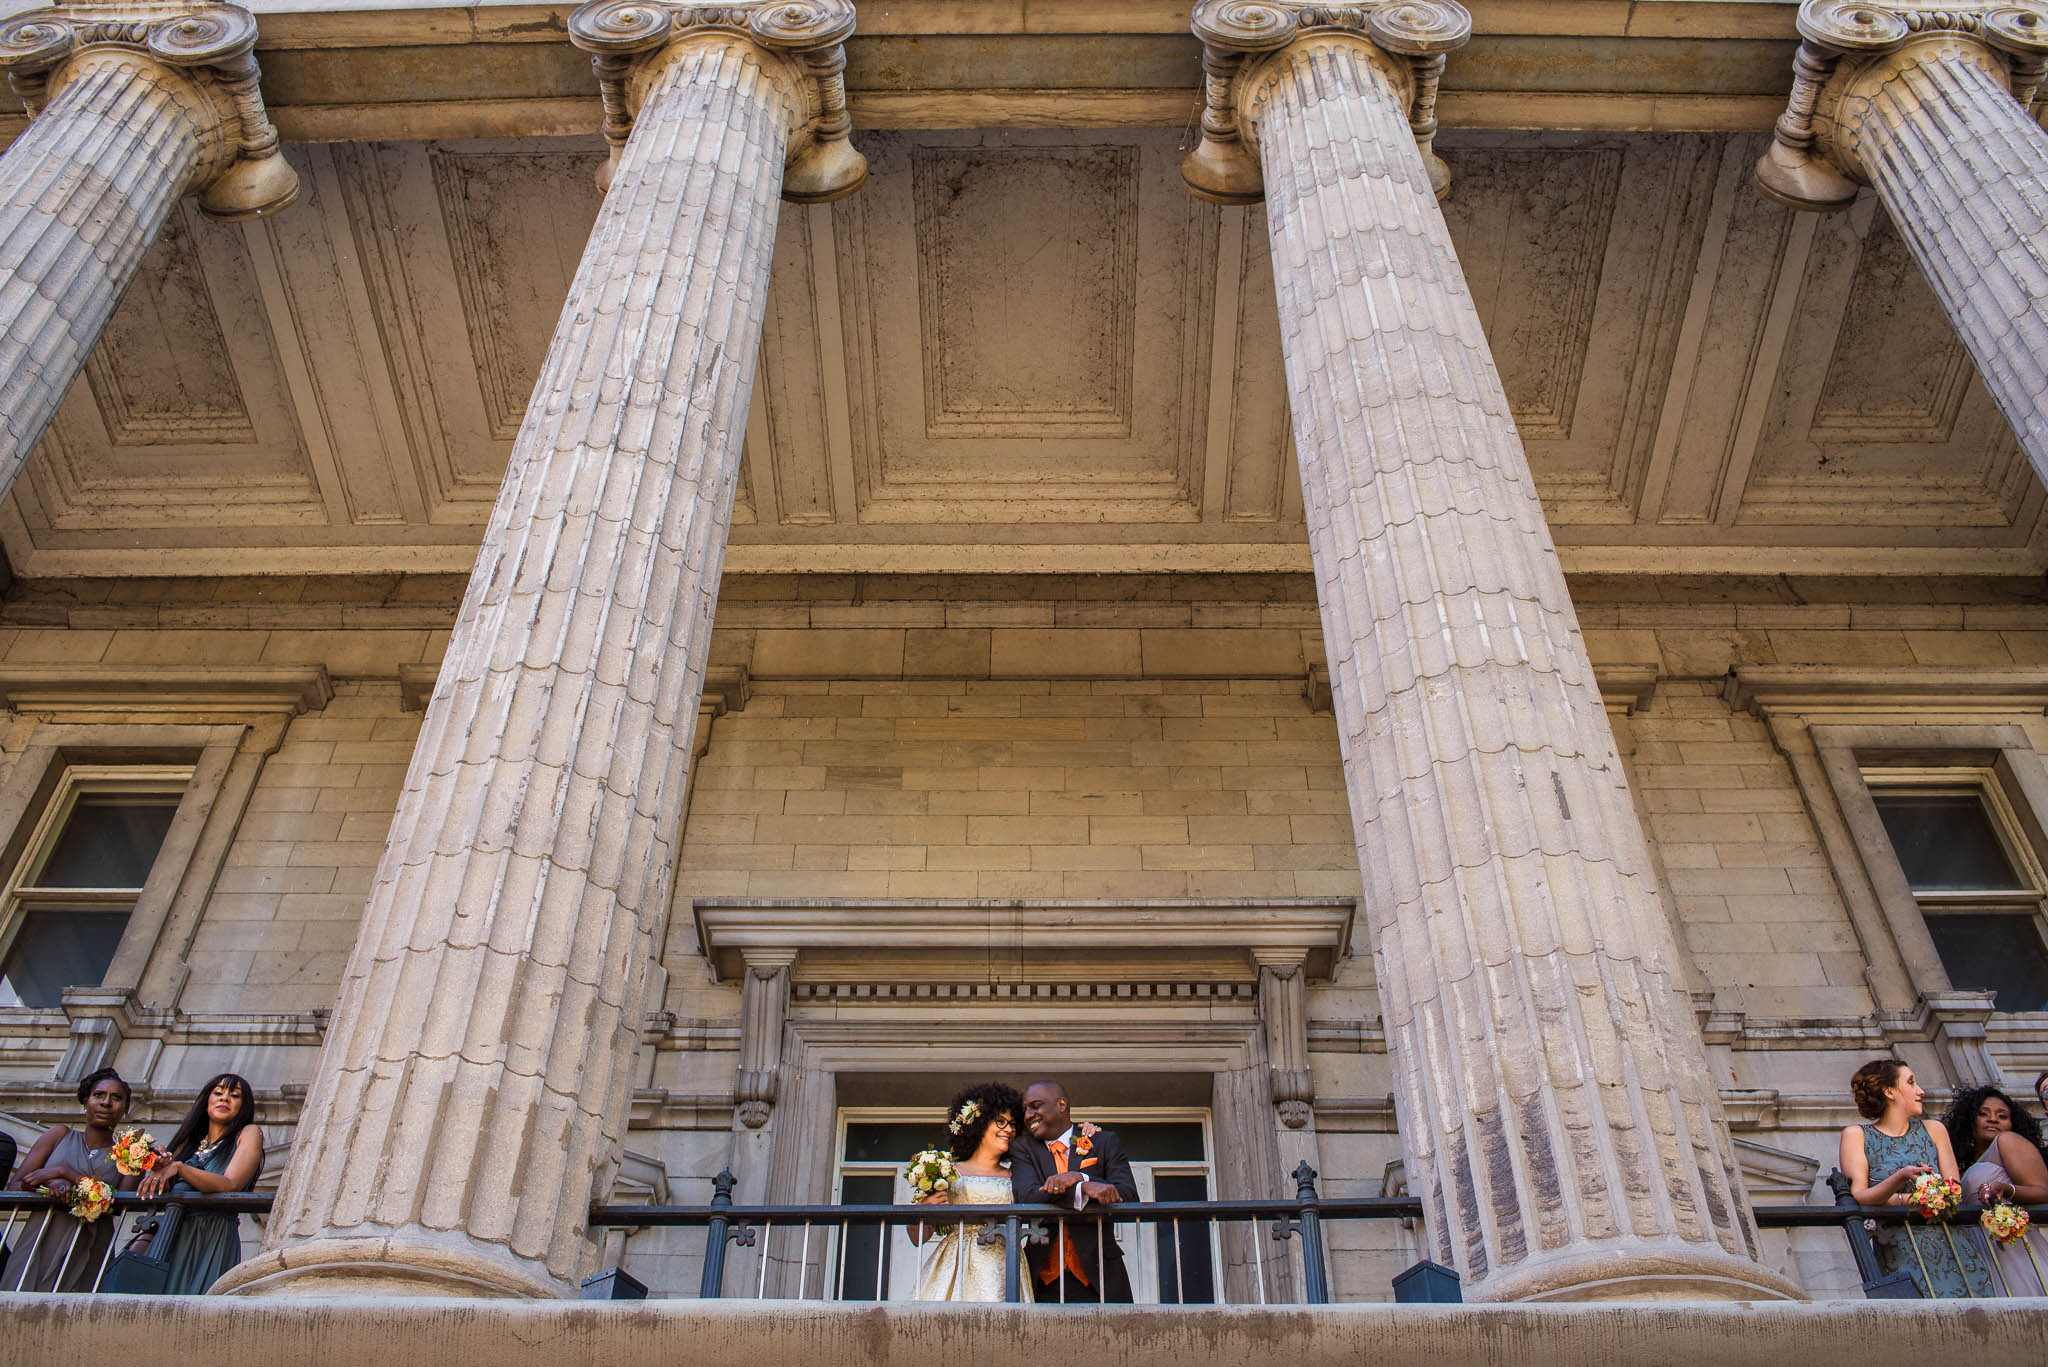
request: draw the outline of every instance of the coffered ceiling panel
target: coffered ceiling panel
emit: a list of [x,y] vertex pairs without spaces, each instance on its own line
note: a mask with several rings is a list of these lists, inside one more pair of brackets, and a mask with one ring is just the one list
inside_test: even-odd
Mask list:
[[837,213],[847,361],[855,406],[853,440],[863,522],[1173,522],[1198,518],[1217,211],[1189,197],[1179,184],[1177,140],[1143,130],[1113,133],[935,133],[879,135],[862,141],[873,165],[870,182]]
[[1754,470],[1743,494],[1739,522],[1806,523],[1826,514],[1867,525],[2026,530],[2038,514],[2038,484],[1889,218],[1868,199],[1854,211],[1821,221],[1799,286],[1800,297]]
[[[1308,566],[1263,210],[1202,205],[1181,188],[1181,129],[859,132],[874,175],[851,200],[782,210],[728,563],[735,570],[1296,570]],[[1760,199],[1748,183],[1756,136],[1463,133],[1442,139],[1454,182],[1445,210],[1566,565],[1585,570],[2016,571],[2044,567],[2044,497],[1893,230],[1872,201],[1829,219],[1795,216]],[[219,225],[182,206],[0,516],[0,539],[20,575],[466,570],[596,211],[601,142],[578,138],[295,147],[307,193],[292,212],[258,224]]]

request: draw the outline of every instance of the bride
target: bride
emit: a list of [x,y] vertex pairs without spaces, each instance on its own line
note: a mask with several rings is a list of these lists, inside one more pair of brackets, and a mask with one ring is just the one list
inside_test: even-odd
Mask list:
[[[1009,1086],[991,1081],[968,1089],[956,1096],[946,1111],[951,1150],[960,1178],[951,1190],[923,1198],[923,1204],[1008,1206],[1014,1200],[1006,1156],[1019,1129],[1022,1106],[1020,1095]],[[991,1242],[982,1243],[981,1236],[991,1223],[962,1221],[931,1240],[925,1250],[915,1299],[923,1301],[1004,1301],[1005,1249],[999,1230]],[[1029,1277],[1019,1275],[1022,1299],[1030,1300]],[[912,1227],[912,1238],[923,1242],[926,1229],[921,1225]]]

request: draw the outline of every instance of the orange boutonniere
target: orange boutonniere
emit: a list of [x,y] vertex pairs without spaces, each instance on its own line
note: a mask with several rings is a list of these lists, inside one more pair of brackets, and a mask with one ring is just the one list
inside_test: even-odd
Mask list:
[[1077,1135],[1074,1146],[1075,1152],[1086,1155],[1092,1151],[1092,1143],[1087,1135]]

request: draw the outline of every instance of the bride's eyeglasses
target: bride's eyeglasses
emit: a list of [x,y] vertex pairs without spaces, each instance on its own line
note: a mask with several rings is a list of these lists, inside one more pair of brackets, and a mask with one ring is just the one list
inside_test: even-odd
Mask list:
[[1014,1135],[1019,1129],[1018,1123],[1011,1117],[1007,1115],[999,1115],[990,1122],[990,1128],[1009,1132]]

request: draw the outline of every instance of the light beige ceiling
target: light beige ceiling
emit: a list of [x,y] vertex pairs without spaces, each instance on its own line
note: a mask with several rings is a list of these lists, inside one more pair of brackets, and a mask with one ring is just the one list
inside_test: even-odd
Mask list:
[[[1307,567],[1261,212],[1200,205],[1179,187],[1177,130],[860,133],[875,176],[851,201],[784,211],[729,568],[737,570],[1287,570]],[[1798,217],[1764,203],[1747,185],[1759,141],[1747,135],[1447,134],[1455,187],[1445,207],[1568,565],[1581,571],[2030,572],[2046,564],[2042,493],[1882,212],[1869,200],[1837,218]],[[17,574],[235,573],[466,569],[596,205],[594,139],[502,142],[339,144],[294,149],[308,192],[298,209],[265,223],[223,226],[181,209],[0,518]]]

